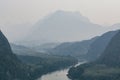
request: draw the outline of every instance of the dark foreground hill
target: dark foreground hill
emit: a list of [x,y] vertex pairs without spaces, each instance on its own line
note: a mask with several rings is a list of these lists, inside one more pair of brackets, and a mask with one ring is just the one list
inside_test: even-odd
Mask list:
[[99,59],[96,60],[96,61],[89,63],[87,63],[77,67],[72,67],[69,71],[68,77],[74,80],[120,80],[120,31],[118,31],[118,33],[113,37],[105,50],[99,58]]
[[[45,55],[40,57],[30,56],[20,55],[22,56],[18,55],[16,56],[12,51],[9,43],[5,36],[4,36],[2,32],[0,32],[0,80],[33,80],[37,79],[37,78],[42,76],[44,74],[48,74],[46,73],[52,72],[56,70],[62,69],[75,64],[77,63],[77,60],[75,58],[69,57],[65,56],[67,57],[59,56],[53,56]],[[27,50],[26,52],[28,52]]]
[[0,80],[31,80],[29,76],[29,73],[27,71],[27,67],[18,60],[17,58],[12,52],[8,41],[1,31],[0,32]]

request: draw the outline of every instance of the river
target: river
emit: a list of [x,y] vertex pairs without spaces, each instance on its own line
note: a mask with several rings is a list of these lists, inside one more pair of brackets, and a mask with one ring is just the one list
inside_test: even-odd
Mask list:
[[[68,68],[63,70],[57,71],[44,75],[40,78],[36,80],[71,80],[66,76],[68,71],[70,67]],[[75,65],[75,67],[81,64],[86,63],[84,62],[79,62],[79,63]]]

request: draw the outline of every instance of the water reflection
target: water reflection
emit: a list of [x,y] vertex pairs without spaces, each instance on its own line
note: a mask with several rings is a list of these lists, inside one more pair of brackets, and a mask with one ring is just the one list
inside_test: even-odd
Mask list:
[[68,71],[68,69],[64,69],[66,70],[57,71],[50,74],[49,74],[42,76],[42,78],[38,80],[69,80],[67,76],[66,75]]
[[[58,71],[48,74],[45,75],[38,79],[36,80],[71,80],[66,76],[69,69],[70,68]],[[75,67],[81,64],[86,63],[84,62],[79,62],[79,63],[75,65]]]

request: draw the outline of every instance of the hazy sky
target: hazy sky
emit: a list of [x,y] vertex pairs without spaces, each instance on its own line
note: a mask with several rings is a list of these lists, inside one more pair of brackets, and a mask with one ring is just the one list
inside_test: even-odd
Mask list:
[[44,16],[57,10],[74,11],[78,11],[83,15],[88,17],[91,21],[95,23],[108,25],[120,22],[120,0],[0,0],[0,24],[3,25],[17,24],[26,23],[33,23],[40,19]]
[[[76,11],[81,13],[84,16],[88,17],[92,22],[103,25],[111,25],[116,23],[120,23],[120,0],[0,0],[0,29],[2,29],[5,34],[6,34],[9,39],[20,38],[18,37],[25,34],[22,33],[25,33],[29,28],[28,26],[24,26],[24,28],[21,26],[20,25],[26,25],[33,24],[44,17],[45,16],[58,10],[60,10],[76,12]],[[16,27],[15,25],[19,25],[19,26]]]

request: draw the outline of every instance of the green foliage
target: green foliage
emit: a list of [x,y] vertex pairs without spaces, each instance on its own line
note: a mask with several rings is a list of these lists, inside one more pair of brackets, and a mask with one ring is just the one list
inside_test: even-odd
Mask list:
[[14,79],[22,80],[31,80],[28,72],[27,66],[20,62],[16,56],[16,55],[13,54],[8,41],[2,33],[1,31],[0,34],[0,80],[16,80]]
[[[8,41],[2,33],[1,31],[0,34],[0,80],[33,80],[41,76],[42,75],[56,70],[65,68],[71,65],[74,65],[77,61],[77,60],[69,56],[63,57],[65,56],[50,56],[48,55],[39,57],[27,56],[22,56],[16,57],[15,53],[14,55],[13,53],[10,46]],[[19,60],[20,58],[22,61],[22,62]]]
[[[79,66],[75,68],[70,69],[69,72],[69,78],[73,79],[74,80],[74,79],[81,80],[119,80],[120,78],[120,31],[118,31],[118,32],[111,40],[109,44],[106,48],[102,55],[97,60],[93,62],[84,64]],[[84,71],[82,74],[77,73],[82,71],[81,70],[81,68],[79,71],[78,67],[80,68],[82,67]]]
[[31,74],[30,74],[32,78],[36,79],[37,78],[43,75],[44,74],[45,74],[58,70],[66,68],[77,63],[77,59],[74,58],[69,56],[62,56],[48,55],[44,56],[46,55],[40,57],[30,56],[18,56],[20,60],[22,60],[24,63],[30,65],[28,66],[32,66],[30,68]]
[[82,74],[84,73],[84,69],[80,67],[74,67],[70,68],[71,69],[67,72],[69,73],[67,76],[72,79],[79,79]]

